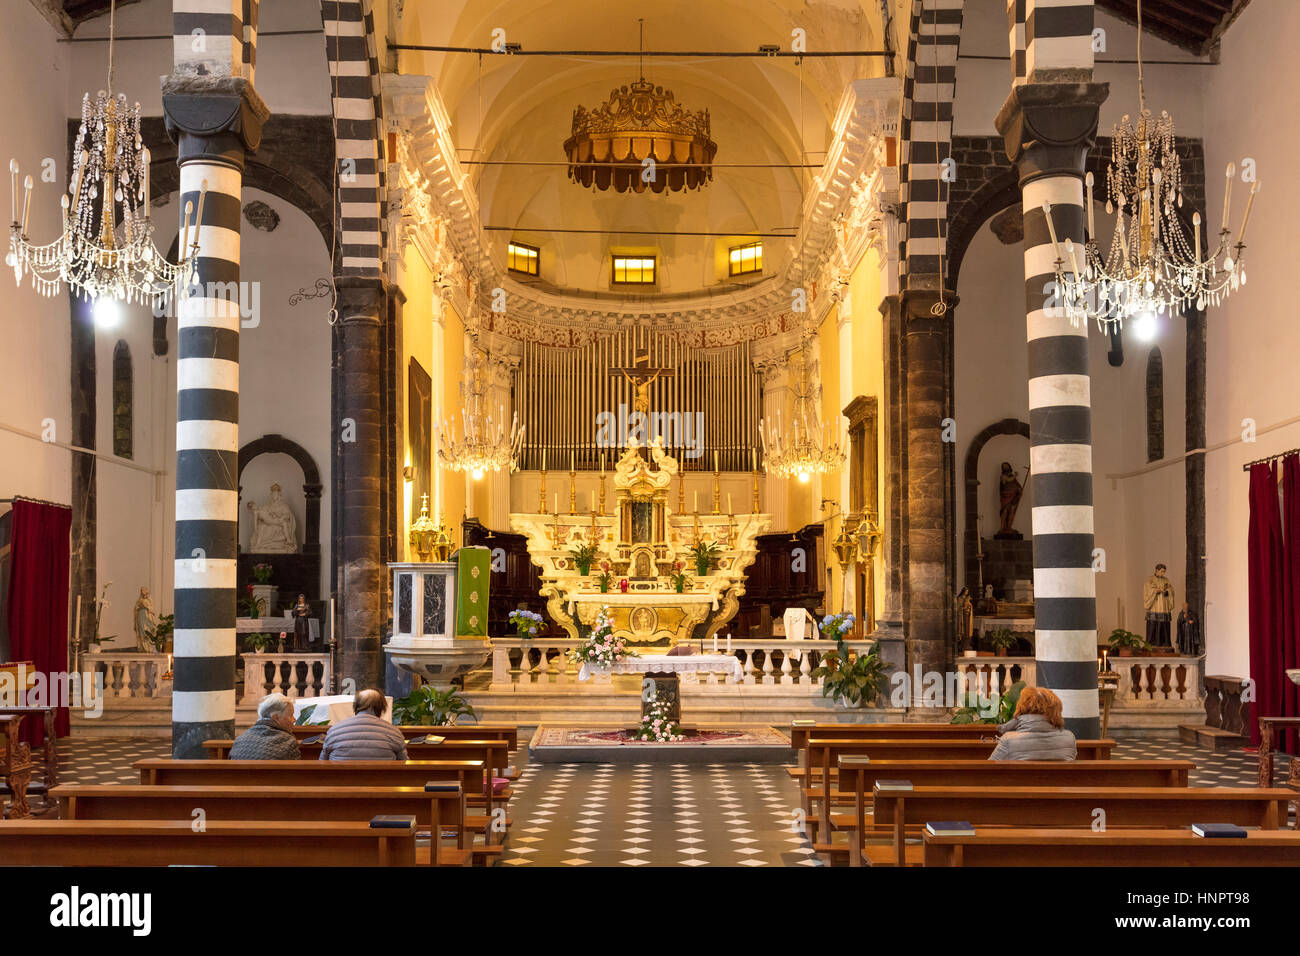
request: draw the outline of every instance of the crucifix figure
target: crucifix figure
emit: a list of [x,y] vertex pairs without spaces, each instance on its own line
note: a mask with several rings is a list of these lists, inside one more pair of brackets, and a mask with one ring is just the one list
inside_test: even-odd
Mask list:
[[669,378],[675,374],[671,368],[653,368],[649,366],[650,356],[648,351],[635,356],[632,368],[616,367],[611,369],[611,374],[618,373],[632,383],[635,389],[634,410],[648,415],[650,402],[649,393],[651,384],[660,377]]

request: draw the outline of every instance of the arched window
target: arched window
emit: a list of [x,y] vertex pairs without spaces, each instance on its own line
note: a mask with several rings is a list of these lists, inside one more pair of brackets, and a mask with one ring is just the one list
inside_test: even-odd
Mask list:
[[1152,347],[1148,357],[1146,379],[1148,463],[1160,460],[1164,457],[1164,390],[1162,357],[1158,347]]
[[133,458],[133,371],[129,347],[125,341],[119,341],[115,347],[113,359],[112,381],[113,433],[113,452],[116,456],[129,459]]

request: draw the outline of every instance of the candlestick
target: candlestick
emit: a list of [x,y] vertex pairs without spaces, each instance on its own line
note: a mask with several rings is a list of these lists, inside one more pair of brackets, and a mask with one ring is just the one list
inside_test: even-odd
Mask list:
[[201,186],[195,221],[194,246],[198,247],[200,243],[201,228],[208,184],[206,179],[201,181]]
[[757,449],[751,447],[751,468],[753,471],[757,471]]
[[698,515],[699,511],[698,506],[698,490],[693,492],[693,512]]
[[594,516],[596,509],[596,493],[594,489],[591,492],[591,512]]
[[576,472],[571,468],[569,473],[570,481],[570,487],[569,491],[570,499],[570,503],[569,513],[572,514],[576,513]]
[[685,513],[684,500],[685,502],[685,478],[684,471],[679,473],[678,492],[678,503],[677,512],[681,514]]
[[712,513],[716,515],[720,513],[720,493],[719,474],[715,469],[713,480],[713,502]]
[[1251,213],[1255,196],[1259,188],[1259,181],[1257,180],[1252,185],[1238,235],[1237,245],[1243,244],[1247,223]]
[[82,599],[82,595],[78,594],[77,596],[74,623],[74,648],[79,650],[80,646],[81,613]]
[[329,623],[330,643],[334,643],[336,639],[335,628],[335,600],[332,596],[329,601]]
[[30,204],[33,187],[33,178],[29,175],[24,178],[24,187],[25,193],[24,198],[21,229],[21,235],[26,238],[30,211]]
[[1086,199],[1088,219],[1088,240],[1096,237],[1094,221],[1093,192],[1093,188],[1094,178],[1093,173],[1089,171],[1085,176],[1086,192],[1087,194]]
[[559,512],[558,505],[558,492],[554,494],[554,512],[556,516],[557,525]]
[[759,487],[759,481],[760,473],[755,469],[752,478],[752,499],[752,513],[757,514],[760,510]]
[[1235,171],[1235,163],[1229,162],[1226,168],[1226,176],[1225,191],[1222,218],[1221,231],[1228,232],[1228,223],[1230,203],[1230,199]]
[[719,469],[719,453],[716,449],[714,454],[715,462],[715,466],[714,470],[716,473]]
[[727,496],[728,508],[728,514],[735,514],[732,506],[732,493],[729,492]]
[[1049,201],[1044,201],[1043,208],[1051,242],[1053,246],[1056,259],[1064,261],[1061,254],[1051,213],[1051,205]]
[[546,468],[546,450],[545,447],[542,451],[541,462],[541,471],[545,474]]
[[545,451],[543,454],[543,467],[540,474],[541,482],[539,492],[539,513],[546,514],[547,510],[545,504],[546,478],[547,473],[544,466]]
[[17,206],[17,197],[19,166],[16,159],[11,159],[10,165],[11,179],[11,223],[16,225],[18,221]]
[[606,498],[605,477],[603,472],[600,478],[600,514],[602,517],[606,516],[605,502]]

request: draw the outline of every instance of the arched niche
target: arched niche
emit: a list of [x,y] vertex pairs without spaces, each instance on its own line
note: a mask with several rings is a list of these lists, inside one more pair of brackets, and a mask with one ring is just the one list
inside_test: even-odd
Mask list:
[[973,597],[979,595],[979,572],[978,549],[979,530],[978,523],[979,462],[982,451],[991,439],[1003,435],[1021,436],[1028,442],[1030,435],[1029,423],[1011,418],[1007,418],[989,425],[973,439],[967,451],[964,467],[965,497],[965,525],[964,529],[965,583]]
[[294,460],[301,470],[303,478],[304,516],[302,552],[295,554],[250,555],[241,549],[239,556],[240,584],[250,581],[253,558],[271,564],[273,568],[272,583],[280,588],[282,604],[289,601],[300,591],[312,602],[320,600],[321,549],[320,540],[320,501],[323,489],[317,464],[312,456],[299,444],[279,434],[265,434],[240,448],[238,462],[240,503],[242,508],[242,476],[249,463],[261,455],[282,454]]

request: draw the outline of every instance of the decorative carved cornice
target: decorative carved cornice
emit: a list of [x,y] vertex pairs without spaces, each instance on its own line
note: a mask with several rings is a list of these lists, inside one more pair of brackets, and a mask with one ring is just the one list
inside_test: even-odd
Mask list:
[[[458,161],[450,133],[450,122],[432,77],[383,74],[385,113],[390,130],[405,133],[405,161],[414,167],[408,174],[390,170],[390,184],[406,178],[426,184],[435,217],[445,217],[447,238],[463,277],[464,299],[457,289],[452,302],[469,330],[494,332],[511,339],[575,347],[587,345],[622,328],[649,323],[694,348],[718,347],[790,334],[800,339],[833,302],[823,291],[842,287],[839,277],[850,274],[866,247],[871,216],[870,193],[863,193],[875,168],[885,161],[886,137],[896,136],[901,84],[897,78],[861,79],[850,84],[841,100],[833,126],[831,148],[806,197],[802,213],[803,234],[791,244],[795,252],[784,272],[744,289],[661,300],[651,304],[596,301],[578,296],[544,291],[514,280],[493,257],[478,215],[478,199]],[[791,311],[791,288],[806,285],[807,312]],[[504,293],[508,306],[505,312],[492,311],[493,296]],[[839,259],[829,276],[822,275],[835,257]]]

